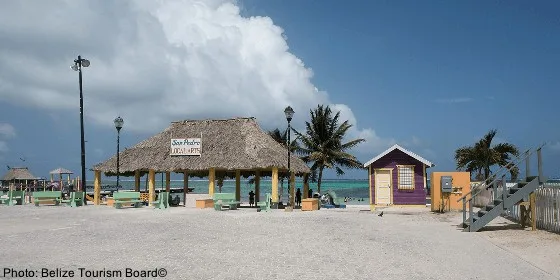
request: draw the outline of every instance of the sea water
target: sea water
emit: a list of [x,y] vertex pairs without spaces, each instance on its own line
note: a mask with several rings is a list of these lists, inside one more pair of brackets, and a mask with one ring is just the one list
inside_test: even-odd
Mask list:
[[[369,191],[368,180],[345,180],[327,179],[322,181],[321,186],[321,193],[325,193],[329,190],[334,191],[338,197],[346,197],[350,198],[347,204],[368,204],[369,198]],[[208,180],[200,179],[189,179],[187,187],[195,189],[190,193],[197,194],[208,194]],[[241,202],[248,202],[249,198],[249,193],[251,190],[255,191],[255,184],[249,184],[248,180],[241,180]],[[264,199],[266,193],[271,193],[271,179],[261,179],[260,184],[260,200]],[[222,193],[235,193],[235,180],[224,180],[221,190]],[[282,194],[282,201],[286,202],[288,199],[288,182],[284,180],[283,184],[279,182],[278,187],[279,194]],[[134,190],[134,180],[125,179],[119,181],[122,190]],[[102,181],[103,190],[115,190],[116,180],[110,180],[106,179]],[[183,180],[170,180],[171,188],[183,188]],[[165,181],[155,179],[155,189],[165,189]],[[140,187],[140,191],[147,191],[147,185],[145,180],[141,180]],[[300,180],[296,180],[296,191],[298,187],[303,194],[303,182]],[[317,183],[309,183],[309,188],[315,193],[317,190]],[[93,191],[93,182],[88,180],[87,184],[89,192]],[[172,197],[178,194],[182,200],[182,193],[172,193]],[[219,192],[219,187],[215,183],[215,193]]]

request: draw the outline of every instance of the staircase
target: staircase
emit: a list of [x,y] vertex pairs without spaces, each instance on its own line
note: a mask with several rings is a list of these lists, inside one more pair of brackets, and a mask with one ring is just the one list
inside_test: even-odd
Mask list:
[[[542,145],[537,148],[528,150],[512,162],[515,164],[500,169],[486,180],[478,185],[487,186],[484,188],[477,188],[475,192],[471,191],[460,198],[457,202],[462,201],[463,207],[463,223],[464,231],[471,232],[477,232],[497,217],[520,202],[528,199],[529,195],[542,185],[546,180],[542,174],[542,165],[541,150],[544,145]],[[523,181],[519,182],[511,188],[507,188],[505,176],[513,168],[523,162],[525,160],[525,177]],[[487,205],[477,212],[473,212],[473,205],[474,198],[480,194],[485,189],[489,189],[491,186],[493,189],[491,202]],[[538,176],[530,176],[530,158],[535,152],[537,153],[538,169]]]

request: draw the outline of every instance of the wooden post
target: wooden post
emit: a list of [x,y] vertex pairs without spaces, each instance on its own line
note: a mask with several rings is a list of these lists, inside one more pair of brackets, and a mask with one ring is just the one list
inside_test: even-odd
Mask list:
[[137,170],[135,172],[135,192],[139,192],[140,190],[140,172],[141,171]]
[[310,198],[308,197],[309,187],[309,175],[307,172],[304,176],[303,181],[304,189],[303,194],[303,198]]
[[[368,167],[368,175],[369,197],[370,211],[375,211],[375,205],[374,198],[372,194],[372,176],[373,176],[372,172],[371,163]],[[432,205],[435,205],[434,204],[434,202],[432,200]],[[432,206],[432,210],[433,210],[433,206]]]
[[183,193],[183,206],[186,207],[186,195],[188,191],[188,173],[189,172],[185,171],[183,173],[184,188]]
[[148,175],[148,200],[150,206],[155,199],[155,171],[150,169]]
[[235,193],[236,201],[241,201],[240,198],[241,193],[240,195],[241,190],[240,189],[241,185],[240,180],[240,170],[236,170],[235,188],[236,186]]
[[277,167],[273,167],[272,170],[272,175],[271,190],[272,200],[272,204],[277,205],[278,201],[279,201],[278,192],[278,169]]
[[534,192],[530,194],[530,203],[531,221],[531,226],[533,231],[535,231],[537,227],[536,222],[537,222],[536,207],[536,196],[535,192]]
[[[100,201],[101,183],[101,171],[94,171],[94,205],[100,205]],[[82,189],[85,190],[85,186],[82,186]]]
[[169,194],[170,190],[170,172],[166,172],[165,174],[166,178],[166,192],[168,192]]
[[214,168],[210,168],[209,170],[209,174],[208,178],[209,182],[208,189],[209,187],[208,193],[211,197],[212,196],[214,195],[215,183],[215,170]]
[[260,171],[257,170],[255,173],[255,203],[259,202],[260,200]]
[[290,198],[291,196],[290,205],[293,207],[291,208],[295,208],[295,174],[294,172],[290,172],[290,177],[289,181],[290,189]]

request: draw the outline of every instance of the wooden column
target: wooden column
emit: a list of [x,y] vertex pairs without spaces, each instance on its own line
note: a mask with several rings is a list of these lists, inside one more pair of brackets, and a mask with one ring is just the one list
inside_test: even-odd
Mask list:
[[140,172],[141,171],[137,170],[135,172],[135,189],[134,187],[135,192],[139,192],[140,190]]
[[530,204],[531,222],[531,226],[533,231],[535,231],[537,228],[536,221],[537,223],[536,206],[536,196],[535,192],[534,192],[530,194]]
[[208,189],[209,187],[208,193],[211,197],[212,196],[214,195],[215,185],[215,170],[214,168],[210,168],[209,170],[208,181],[209,179]]
[[303,194],[302,193],[303,198],[310,198],[308,197],[309,187],[309,173],[306,173],[304,176],[303,181],[303,185],[304,189]]
[[148,199],[150,206],[155,199],[155,171],[150,169],[148,175],[148,195],[149,199]]
[[[100,201],[101,183],[101,171],[94,171],[94,205],[100,205]],[[85,189],[85,187],[82,188]]]
[[166,172],[165,174],[166,180],[165,178],[166,182],[166,192],[170,192],[170,172]]
[[295,173],[293,172],[291,172],[289,181],[290,189],[290,197],[291,195],[290,203],[292,207],[295,207]]
[[240,189],[241,185],[240,178],[240,170],[236,170],[235,189],[235,193],[236,201],[241,201],[240,198],[241,193],[240,195],[241,190]]
[[278,201],[279,203],[278,188],[278,169],[277,167],[273,167],[272,170],[272,177],[271,188],[272,204],[277,205]]
[[183,192],[183,206],[186,207],[186,195],[188,191],[188,172],[186,171],[184,171],[183,174],[184,191]]
[[255,178],[255,203],[260,201],[260,171],[256,171]]
[[[375,211],[375,204],[374,199],[372,195],[372,176],[373,176],[372,172],[371,163],[368,167],[368,177],[369,193],[369,197],[370,211]],[[434,205],[434,203],[432,200],[432,205]],[[432,210],[433,212],[433,207]]]

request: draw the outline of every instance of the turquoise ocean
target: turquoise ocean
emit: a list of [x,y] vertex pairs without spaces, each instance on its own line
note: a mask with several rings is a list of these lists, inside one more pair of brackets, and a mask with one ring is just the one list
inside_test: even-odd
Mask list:
[[[348,204],[368,204],[369,196],[369,191],[368,180],[347,180],[327,179],[322,181],[321,188],[321,192],[324,193],[329,190],[334,190],[339,197],[350,197]],[[204,179],[194,179],[190,178],[188,183],[190,188],[195,188],[191,193],[198,194],[208,194],[208,181]],[[254,184],[249,184],[247,180],[241,180],[241,201],[248,202],[249,191],[254,190]],[[271,193],[271,179],[262,178],[260,184],[260,195],[262,200],[266,193]],[[235,180],[224,180],[221,193],[235,193]],[[116,180],[109,180],[104,178],[102,181],[102,191],[106,191],[115,190]],[[121,190],[134,190],[134,180],[127,179],[120,180]],[[282,193],[282,201],[286,202],[288,199],[288,182],[284,180],[282,192],[282,184],[279,183],[279,193]],[[170,184],[172,188],[183,188],[183,180],[171,180]],[[165,189],[165,182],[160,180],[156,176],[155,189]],[[145,179],[140,182],[140,191],[147,191]],[[303,193],[303,182],[300,180],[296,180],[296,189],[299,188]],[[93,181],[87,181],[88,192],[92,192]],[[317,183],[310,183],[309,186],[315,193],[317,189]],[[182,199],[182,192],[172,194],[172,196],[178,195]],[[217,184],[214,192],[219,192]]]

